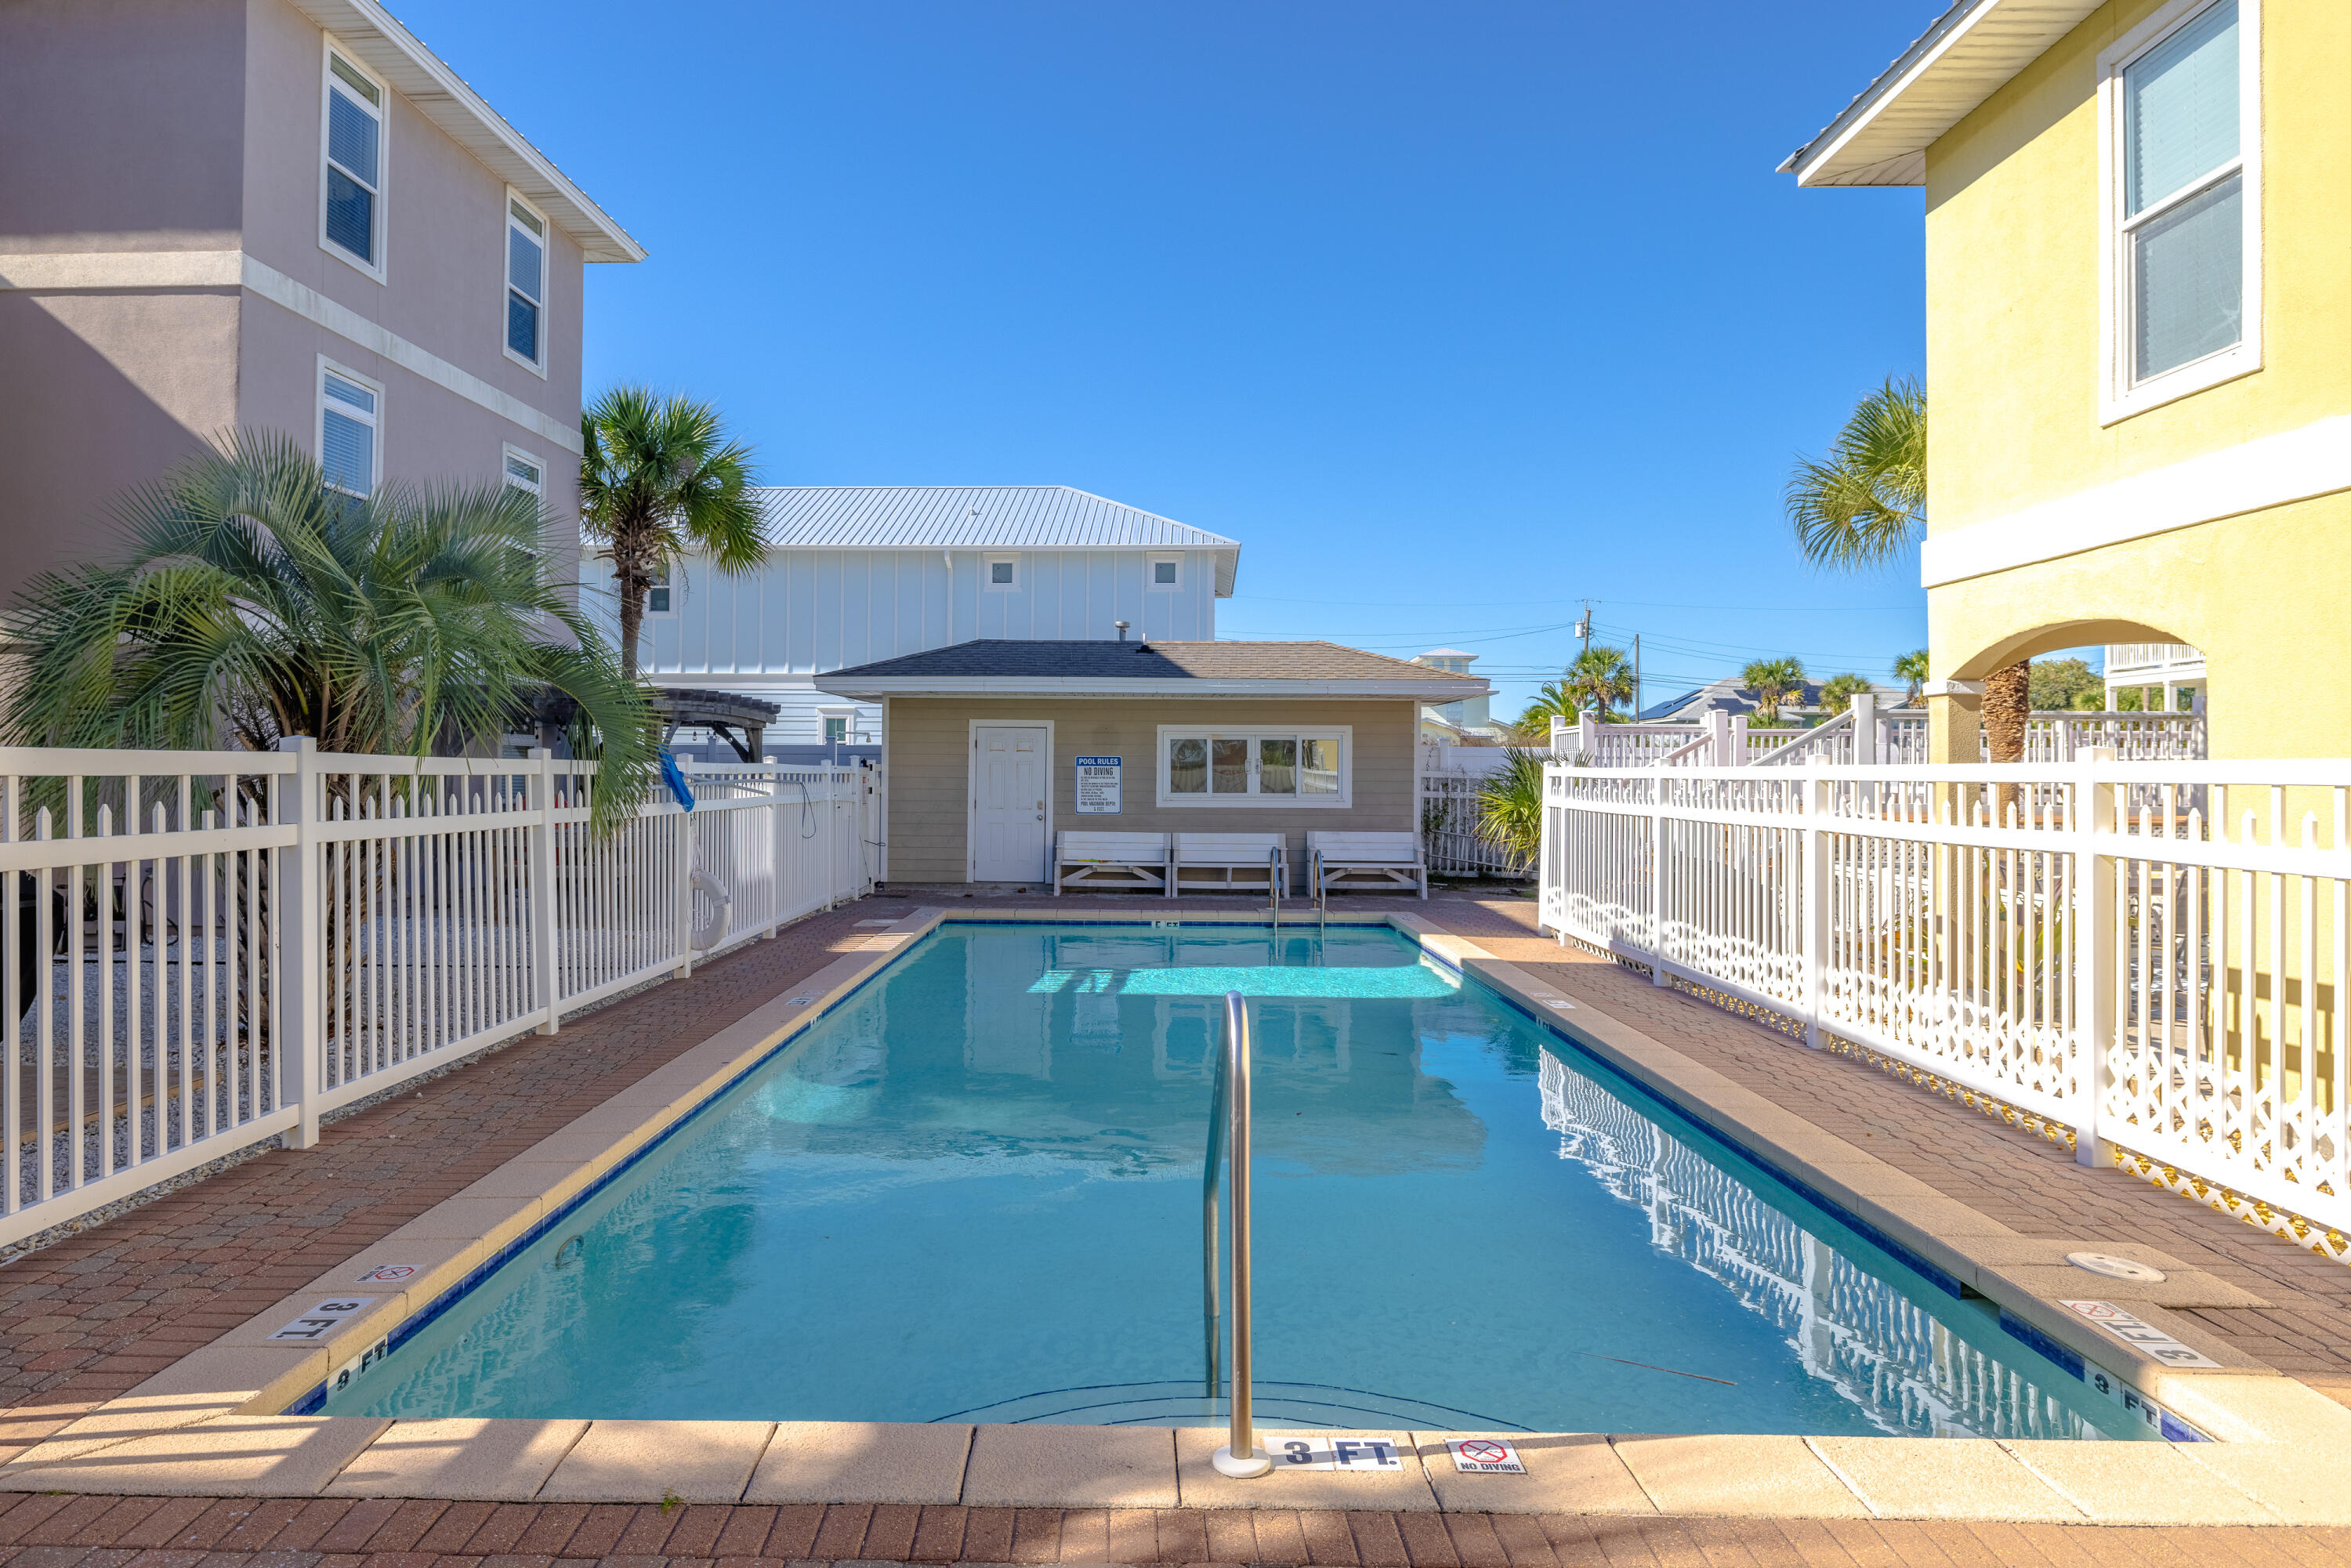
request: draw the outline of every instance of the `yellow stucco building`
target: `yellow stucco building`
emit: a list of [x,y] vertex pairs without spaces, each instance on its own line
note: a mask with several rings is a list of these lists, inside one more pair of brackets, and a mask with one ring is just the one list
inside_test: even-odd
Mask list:
[[2210,751],[2218,759],[2344,755],[2346,740],[2308,695],[2351,669],[2351,0],[1961,0],[1784,167],[1804,185],[1924,185],[1930,514],[1921,570],[1928,593],[1936,760],[1974,760],[1981,678],[2017,659],[2085,643],[2189,643],[2206,655]]

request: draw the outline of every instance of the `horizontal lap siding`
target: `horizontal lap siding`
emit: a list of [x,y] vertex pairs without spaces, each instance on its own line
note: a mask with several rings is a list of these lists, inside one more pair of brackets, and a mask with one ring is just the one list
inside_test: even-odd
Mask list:
[[[1408,700],[1110,700],[892,698],[885,719],[891,880],[900,882],[956,882],[967,880],[971,721],[1052,723],[1053,831],[1243,832],[1284,832],[1296,874],[1300,871],[1308,831],[1406,831],[1414,828],[1416,704]],[[1345,809],[1272,805],[1263,808],[1160,808],[1156,803],[1156,729],[1164,724],[1253,729],[1349,726],[1353,731],[1353,804]],[[1115,755],[1124,758],[1123,811],[1116,815],[1076,815],[1073,758]]]

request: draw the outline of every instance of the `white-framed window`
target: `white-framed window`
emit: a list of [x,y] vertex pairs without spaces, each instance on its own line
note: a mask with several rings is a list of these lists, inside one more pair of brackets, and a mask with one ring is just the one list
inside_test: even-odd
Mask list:
[[2109,257],[2103,273],[2105,360],[2102,418],[2105,423],[2258,369],[2261,361],[2260,0],[2175,0],[2100,56],[2103,213]]
[[670,569],[664,565],[648,575],[643,614],[648,616],[660,615],[666,616],[674,612],[674,595]]
[[1182,559],[1180,555],[1156,555],[1146,558],[1146,586],[1153,591],[1172,591],[1180,589]]
[[319,406],[318,448],[320,465],[329,485],[353,496],[369,496],[380,482],[382,385],[321,357],[319,362],[318,402]]
[[330,38],[326,43],[322,81],[319,246],[381,283],[385,276],[384,192],[387,157],[386,88]]
[[548,278],[546,216],[511,190],[507,193],[505,231],[505,350],[507,356],[544,377],[545,373]]
[[1282,804],[1307,807],[1343,807],[1351,804],[1352,727],[1242,729],[1161,725],[1157,743],[1157,796],[1160,806],[1222,807]]
[[544,500],[545,465],[535,455],[509,444],[503,448],[502,483],[508,487],[522,491]]
[[1013,591],[1019,587],[1019,557],[1011,555],[995,555],[983,558],[983,583],[987,589],[996,591]]
[[819,708],[822,743],[829,745],[849,744],[854,740],[854,722],[856,710],[851,706]]

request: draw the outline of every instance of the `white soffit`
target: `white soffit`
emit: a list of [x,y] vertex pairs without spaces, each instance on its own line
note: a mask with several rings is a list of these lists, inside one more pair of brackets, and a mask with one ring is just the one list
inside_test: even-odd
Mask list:
[[2101,0],[1959,0],[1832,122],[1778,167],[1805,186],[1923,185],[1926,149],[2099,8]]
[[643,248],[429,49],[374,0],[292,0],[303,16],[327,31],[488,169],[539,205],[555,223],[581,245],[584,259],[590,262],[639,262],[646,257]]

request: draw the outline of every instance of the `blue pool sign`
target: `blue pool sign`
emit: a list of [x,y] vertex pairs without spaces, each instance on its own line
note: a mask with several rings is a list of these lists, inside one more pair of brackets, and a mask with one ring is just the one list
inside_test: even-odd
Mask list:
[[1120,814],[1122,808],[1122,783],[1123,758],[1115,756],[1081,756],[1075,758],[1075,810],[1078,814]]

